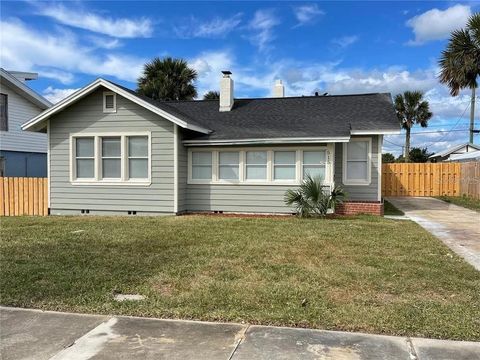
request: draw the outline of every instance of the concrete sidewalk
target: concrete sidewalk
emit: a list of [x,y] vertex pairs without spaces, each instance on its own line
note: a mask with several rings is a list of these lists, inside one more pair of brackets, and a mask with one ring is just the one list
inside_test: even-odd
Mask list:
[[447,341],[374,335],[329,331],[230,324],[175,320],[165,320],[117,316],[106,316],[86,315],[0,307],[0,358],[5,360],[20,359],[84,360],[89,359],[217,359],[227,360],[252,359],[320,359],[325,360],[394,359],[417,360],[480,360],[480,343]]
[[408,218],[414,221],[440,239],[455,252],[480,271],[480,213],[433,198],[429,197],[396,197],[394,198],[386,198],[389,202],[399,209],[403,211]]

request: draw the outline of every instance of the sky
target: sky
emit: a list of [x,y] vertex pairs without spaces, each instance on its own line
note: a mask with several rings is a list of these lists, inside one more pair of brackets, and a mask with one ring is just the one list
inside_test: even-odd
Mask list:
[[[200,98],[208,90],[219,90],[220,70],[231,70],[235,81],[235,97],[270,97],[275,79],[282,79],[286,89],[286,96],[311,95],[315,92],[334,94],[389,92],[394,96],[406,90],[422,90],[434,115],[426,129],[415,127],[412,131],[412,146],[427,147],[432,152],[468,141],[469,90],[451,98],[447,88],[438,81],[438,60],[452,30],[463,27],[471,14],[480,11],[480,2],[429,1],[310,2],[232,2],[80,1],[57,2],[23,1],[1,1],[0,58],[1,67],[10,70],[39,72],[39,79],[27,84],[51,101],[56,102],[101,76],[133,89],[145,63],[155,57],[171,56],[185,59],[198,73],[196,84]],[[403,134],[385,137],[384,152],[400,153],[405,140]],[[477,97],[476,126],[480,128],[480,102]],[[477,134],[474,142],[480,142]]]

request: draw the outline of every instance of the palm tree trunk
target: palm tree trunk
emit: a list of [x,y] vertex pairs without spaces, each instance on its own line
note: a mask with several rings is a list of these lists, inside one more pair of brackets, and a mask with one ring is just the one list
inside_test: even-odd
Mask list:
[[404,159],[405,157],[405,162],[407,163],[411,160],[409,159],[410,145],[410,133],[411,129],[409,126],[406,130],[405,150]]
[[476,88],[474,87],[472,87],[471,103],[470,116],[470,123],[469,142],[472,143],[473,143],[474,137],[474,122],[475,108],[476,92]]

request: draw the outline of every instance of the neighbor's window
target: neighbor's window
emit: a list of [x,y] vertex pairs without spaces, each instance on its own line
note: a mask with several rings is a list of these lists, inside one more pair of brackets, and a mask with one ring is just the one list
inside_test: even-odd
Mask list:
[[219,152],[219,180],[239,180],[239,152]]
[[102,178],[114,179],[121,178],[121,137],[102,137]]
[[3,94],[0,94],[0,130],[3,131],[8,131],[8,96],[9,95],[1,93]]
[[94,141],[94,137],[80,137],[76,138],[75,145],[76,152],[75,153],[76,173],[76,177],[80,179],[84,178],[88,179],[92,179],[95,177],[94,166],[95,160]]
[[296,151],[274,151],[274,180],[296,180]]
[[324,182],[326,174],[326,151],[303,151],[303,176],[304,180],[309,174],[312,177],[322,179]]
[[356,140],[345,144],[344,151],[346,147],[344,158],[344,182],[354,184],[365,184],[369,183],[370,179],[369,163],[370,143],[369,141],[362,141]]
[[104,92],[103,95],[103,112],[116,112],[116,93],[112,92]]
[[247,151],[246,154],[246,177],[245,175],[246,180],[267,180],[267,151]]
[[128,167],[129,171],[128,178],[133,179],[143,179],[148,178],[148,137],[144,136],[128,136]]
[[212,152],[208,151],[203,151],[197,152],[193,151],[192,154],[192,179],[197,180],[212,180]]

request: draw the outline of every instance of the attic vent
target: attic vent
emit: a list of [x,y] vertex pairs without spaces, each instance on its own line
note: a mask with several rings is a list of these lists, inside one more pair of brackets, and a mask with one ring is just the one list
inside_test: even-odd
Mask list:
[[116,112],[116,94],[112,92],[104,92],[103,95],[103,112]]

